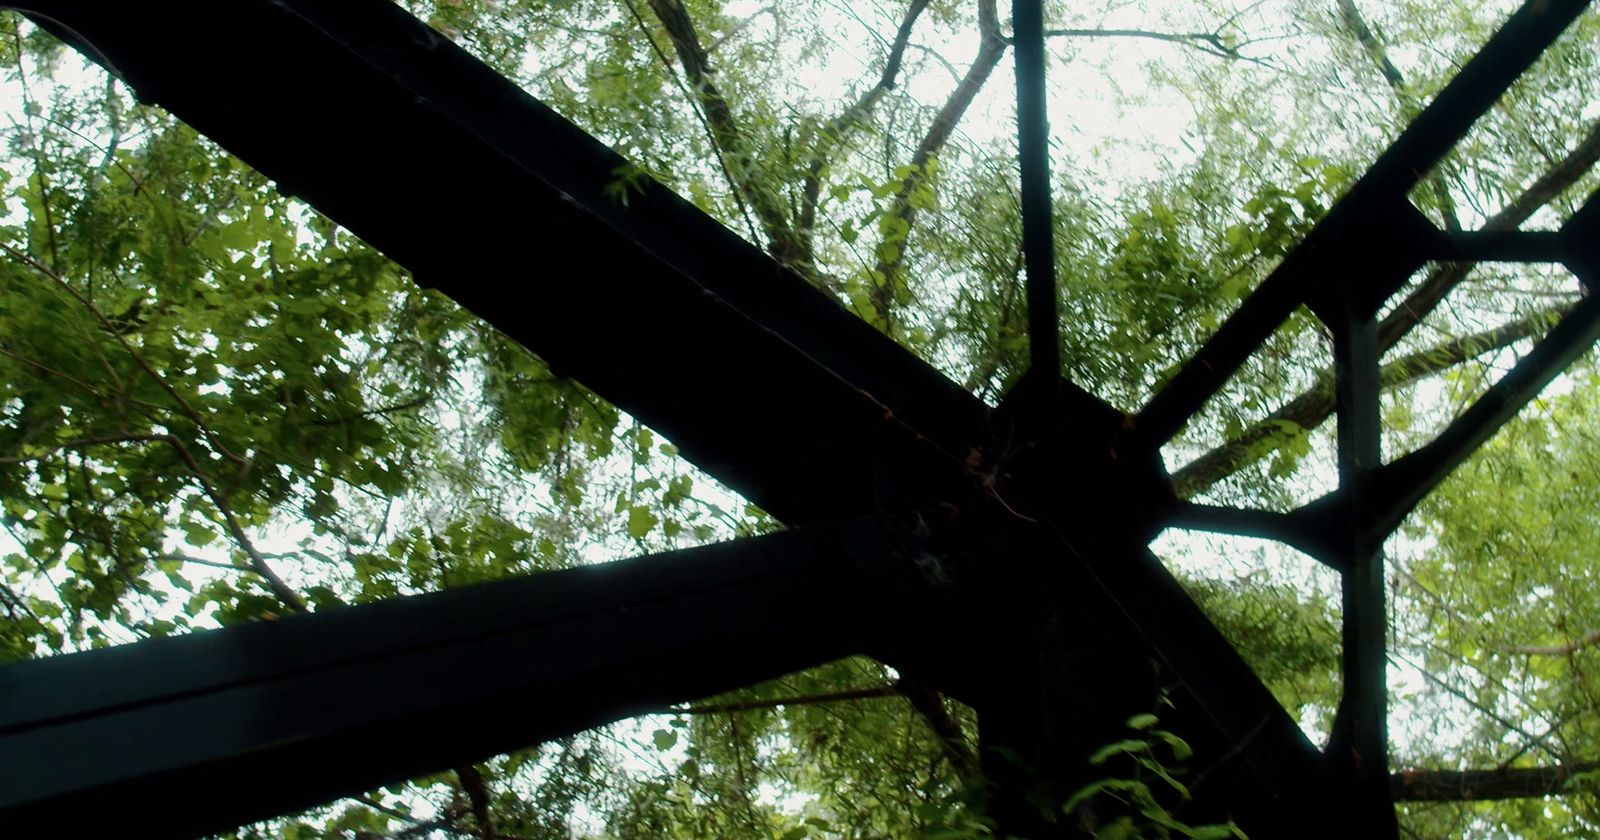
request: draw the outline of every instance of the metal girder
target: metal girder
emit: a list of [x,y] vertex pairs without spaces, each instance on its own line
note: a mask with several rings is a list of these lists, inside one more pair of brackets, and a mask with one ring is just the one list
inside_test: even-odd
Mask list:
[[1427,258],[1429,245],[1438,241],[1438,230],[1409,203],[1408,193],[1589,4],[1590,0],[1526,0],[1355,184],[1170,381],[1139,412],[1133,434],[1158,446],[1171,439],[1300,304],[1319,310],[1343,300],[1343,287],[1362,279],[1361,304],[1375,309]]
[[[1441,233],[1406,200],[1406,193],[1588,3],[1578,0],[1530,0],[1176,377],[1133,419],[1116,411],[1036,368],[1023,384],[1051,410],[989,413],[979,401],[665,188],[645,178],[621,202],[612,189],[628,163],[386,0],[242,0],[219,7],[195,0],[110,5],[90,0],[30,0],[29,11],[124,78],[141,97],[168,109],[572,377],[671,438],[691,460],[788,523],[814,523],[888,508],[984,512],[949,528],[971,540],[959,583],[938,602],[979,625],[955,663],[938,631],[950,618],[924,602],[926,575],[945,573],[881,525],[827,526],[757,540],[10,667],[0,681],[0,820],[20,825],[65,806],[111,827],[176,784],[186,791],[175,834],[232,825],[856,652],[926,671],[979,708],[990,733],[1050,729],[1033,743],[1083,756],[1156,681],[1174,695],[1176,726],[1209,761],[1203,812],[1234,815],[1261,836],[1275,836],[1349,791],[1350,762],[1330,768],[1142,542],[1159,518],[1300,536],[1347,575],[1349,692],[1335,747],[1382,755],[1382,715],[1381,533],[1400,487],[1427,489],[1594,338],[1600,316],[1588,301],[1435,444],[1384,468],[1377,462],[1375,310],[1425,259],[1560,259],[1593,283],[1594,201],[1558,234]],[[1156,452],[1299,304],[1311,305],[1340,337],[1342,501],[1283,515],[1175,503]],[[1371,800],[1309,833],[1394,832]],[[1033,446],[1034,462],[1003,473],[995,440]],[[1007,696],[1018,685],[1041,689],[1031,709]],[[1052,334],[1041,293],[1034,339]],[[1331,523],[1347,540],[1305,536]],[[1048,339],[1035,348],[1036,363],[1055,354]]]
[[[1026,272],[1026,291],[1031,374],[1051,382],[1060,376],[1060,330],[1058,312],[1051,176],[1049,161],[1049,127],[1047,110],[1046,59],[1043,0],[1015,0],[1013,7],[1013,45],[1015,49],[1019,136],[1019,163],[1023,259]],[[1057,408],[1050,400],[1041,404],[1047,415],[1042,419],[1049,424]]]
[[[788,522],[807,522],[869,510],[997,498],[964,457],[989,442],[988,414],[979,402],[663,188],[647,183],[622,207],[606,196],[623,160],[384,0],[239,2],[219,16],[211,5],[177,1],[110,8],[84,0],[35,0],[30,7],[129,81],[140,95],[172,111],[548,360],[670,437],[688,457]],[[1151,656],[1182,664],[1183,679],[1203,683],[1212,672],[1245,680],[1207,687],[1208,703],[1195,709],[1205,743],[1233,745],[1239,737],[1264,753],[1300,754],[1310,746],[1292,725],[1261,728],[1260,720],[1288,721],[1236,654],[1173,583],[1136,596],[1175,630],[1140,639],[1136,670]],[[1063,610],[1081,596],[1103,614],[1133,596],[1097,586],[1061,593]],[[942,646],[932,635],[885,646],[886,658],[916,659]],[[981,659],[960,666],[981,679],[1006,680]],[[1304,781],[1258,774],[1253,782],[1268,790]],[[1250,723],[1217,727],[1211,709]],[[1129,548],[1142,567],[1158,565],[1141,546]],[[151,48],[179,41],[185,50]],[[1105,454],[1098,438],[1083,445]]]
[[1381,376],[1376,314],[1350,299],[1333,323],[1337,416],[1337,457],[1340,490],[1348,501],[1330,536],[1342,569],[1342,677],[1341,697],[1326,752],[1354,795],[1351,799],[1352,822],[1364,837],[1394,837],[1399,833],[1388,780],[1387,687],[1387,619],[1383,538],[1373,527],[1378,470],[1382,464]]
[[[672,440],[696,464],[787,523],[811,522],[864,514],[879,507],[877,481],[910,450],[922,465],[940,461],[951,469],[985,436],[983,403],[678,196],[649,178],[633,179],[624,203],[613,187],[629,171],[627,161],[388,0],[234,0],[223,7],[201,0],[106,4],[97,0],[32,0],[17,4],[76,42],[124,79],[143,100],[161,105],[348,229],[543,358],[560,375],[572,377]],[[914,477],[903,488],[926,486]]]
[[69,823],[75,835],[178,837],[222,830],[496,754],[869,650],[915,591],[904,533],[887,523],[870,520],[802,529],[763,537],[30,662],[0,668],[0,835],[20,838]]
[[[1587,293],[1527,354],[1429,442],[1403,456],[1375,467],[1371,494],[1360,522],[1380,541],[1395,530],[1420,501],[1570,365],[1600,342],[1600,297]],[[1280,539],[1341,570],[1345,568],[1337,547],[1326,536],[1339,531],[1338,521],[1348,515],[1349,495],[1343,486],[1287,514],[1188,505],[1172,524]],[[1558,232],[1541,232],[1538,239],[1547,250],[1544,261],[1562,261],[1588,289],[1593,267],[1600,264],[1600,191],[1595,192]]]

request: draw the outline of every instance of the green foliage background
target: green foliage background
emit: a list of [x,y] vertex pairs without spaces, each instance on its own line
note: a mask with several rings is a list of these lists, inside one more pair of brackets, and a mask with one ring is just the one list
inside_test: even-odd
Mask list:
[[[776,524],[680,459],[670,443],[533,358],[165,113],[135,104],[128,90],[16,17],[0,18],[0,72],[8,106],[0,174],[0,657],[17,660],[393,597],[771,530]],[[1009,60],[989,2],[752,4],[694,0],[407,0],[405,6],[633,160],[615,198],[636,178],[658,178],[803,273],[818,287],[985,399],[995,400],[1026,366],[1012,141],[984,124],[1009,118]],[[1504,16],[1500,3],[1362,4],[1371,37],[1359,38],[1346,2],[1052,5],[1051,26],[1087,31],[1052,39],[1054,81],[1134,125],[1150,105],[1188,104],[1180,140],[1127,141],[1059,112],[1055,179],[1065,373],[1124,408],[1140,404],[1217,326]],[[237,833],[242,837],[978,837],[971,712],[870,662],[851,659],[689,707],[579,735]],[[1600,760],[1593,546],[1600,545],[1600,451],[1593,426],[1600,385],[1587,359],[1427,502],[1391,546],[1397,768],[1580,766]],[[1475,227],[1519,206],[1531,227],[1559,224],[1595,186],[1600,140],[1600,16],[1590,12],[1414,195],[1437,222]],[[1301,312],[1168,450],[1184,495],[1276,508],[1312,497],[1329,483],[1328,343],[1314,319]],[[1269,546],[1170,536],[1158,545],[1307,731],[1324,732],[1337,694],[1337,586],[1306,560]],[[1388,453],[1425,441],[1578,296],[1571,277],[1537,268],[1486,266],[1454,278],[1444,305],[1416,316],[1386,357]],[[1594,788],[1581,777],[1555,798],[1404,806],[1405,829],[1416,836],[1562,837],[1600,831]],[[914,22],[894,84],[882,84],[899,27]],[[703,67],[689,69],[678,14],[692,23]],[[806,79],[860,72],[830,97]],[[1562,182],[1530,199],[1530,188],[1554,172]]]

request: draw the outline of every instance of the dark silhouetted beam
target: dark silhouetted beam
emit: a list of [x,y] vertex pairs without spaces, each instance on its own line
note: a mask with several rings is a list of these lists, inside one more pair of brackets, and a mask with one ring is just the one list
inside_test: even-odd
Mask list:
[[1167,527],[1234,535],[1278,541],[1297,549],[1338,571],[1343,571],[1343,558],[1329,551],[1321,541],[1322,535],[1309,533],[1304,523],[1287,513],[1180,501],[1167,521]]
[[[110,4],[94,0],[33,0],[21,4],[120,74],[141,98],[166,108],[304,200],[542,357],[558,374],[576,379],[672,440],[688,458],[776,516],[793,524],[861,514],[873,509],[886,462],[908,457],[958,468],[970,447],[981,446],[985,410],[979,401],[675,194],[647,178],[628,178],[628,162],[388,0],[164,0]],[[927,481],[902,482],[920,492]]]
[[19,838],[64,825],[75,835],[181,837],[222,830],[585,729],[861,652],[893,617],[898,598],[912,590],[895,587],[902,538],[870,521],[805,529],[729,543],[18,664],[0,670],[0,835]]
[[1565,237],[1555,231],[1494,231],[1444,232],[1429,246],[1429,259],[1439,261],[1540,262],[1561,262],[1567,254]]
[[1378,480],[1384,503],[1374,512],[1379,518],[1373,523],[1385,534],[1393,530],[1425,496],[1574,361],[1589,350],[1600,337],[1600,297],[1588,296],[1521,360],[1432,441],[1384,467]]
[[[1049,147],[1048,106],[1046,96],[1046,57],[1042,0],[1014,0],[1013,22],[1017,83],[1017,100],[1023,252],[1026,269],[1028,320],[1031,374],[1052,383],[1060,374],[1059,330]],[[1057,407],[1052,399],[1039,404],[1048,414],[1040,420],[1051,426]]]
[[1310,233],[1242,304],[1240,308],[1138,414],[1136,435],[1159,444],[1169,441],[1299,304],[1317,304],[1331,286],[1378,273],[1384,283],[1367,290],[1373,306],[1388,296],[1409,273],[1407,264],[1423,259],[1415,234],[1425,232],[1406,196],[1411,189],[1588,4],[1588,0],[1528,0],[1504,24]]
[[1377,501],[1377,471],[1382,465],[1381,382],[1376,314],[1351,301],[1333,325],[1337,427],[1337,456],[1340,487],[1346,502],[1340,510],[1345,516],[1329,541],[1342,567],[1342,692],[1327,751],[1332,766],[1343,775],[1352,795],[1348,804],[1362,837],[1397,837],[1398,828],[1388,784],[1387,674],[1387,620],[1384,572],[1383,537],[1371,527],[1382,502]]

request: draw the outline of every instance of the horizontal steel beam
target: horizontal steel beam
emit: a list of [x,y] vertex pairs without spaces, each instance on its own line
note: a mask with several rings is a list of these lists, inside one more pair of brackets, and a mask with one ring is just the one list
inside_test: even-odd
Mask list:
[[985,410],[981,402],[671,191],[647,178],[632,181],[625,203],[614,189],[629,162],[387,0],[234,0],[225,6],[194,0],[107,4],[98,0],[29,0],[18,3],[121,76],[143,100],[167,109],[404,266],[546,360],[558,374],[576,379],[673,441],[691,461],[791,525],[873,511],[885,461],[936,461],[953,469],[983,439]]
[[1291,514],[1282,512],[1180,501],[1165,524],[1167,527],[1241,536],[1276,541],[1301,551],[1337,571],[1344,571],[1343,560],[1324,545],[1317,535],[1312,533]]
[[764,537],[18,664],[0,668],[0,836],[32,836],[43,827],[70,825],[73,834],[176,837],[218,831],[554,738],[868,650],[916,582],[900,575],[905,537],[877,520],[805,529]]

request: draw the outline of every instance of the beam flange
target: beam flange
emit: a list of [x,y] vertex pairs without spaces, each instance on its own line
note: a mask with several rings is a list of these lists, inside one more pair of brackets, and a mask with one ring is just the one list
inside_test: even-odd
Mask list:
[[325,612],[17,664],[0,669],[0,833],[21,837],[70,813],[73,832],[126,835],[130,824],[152,837],[188,836],[222,830],[604,724],[868,650],[919,587],[902,553],[910,538],[890,523],[872,520],[814,528]]

